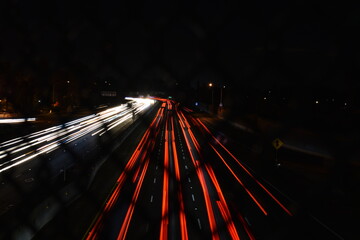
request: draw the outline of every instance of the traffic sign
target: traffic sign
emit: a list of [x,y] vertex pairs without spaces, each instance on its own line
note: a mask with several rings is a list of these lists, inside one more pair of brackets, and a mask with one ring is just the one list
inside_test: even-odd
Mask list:
[[284,143],[278,138],[276,138],[272,143],[275,149],[278,150],[280,147],[281,149],[281,147]]

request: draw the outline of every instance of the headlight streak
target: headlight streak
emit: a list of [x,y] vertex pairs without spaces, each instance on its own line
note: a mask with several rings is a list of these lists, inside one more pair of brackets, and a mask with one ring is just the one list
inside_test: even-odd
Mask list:
[[[77,119],[64,124],[52,127],[26,135],[26,136],[13,139],[0,143],[0,149],[2,149],[0,154],[4,153],[6,154],[0,155],[0,159],[16,154],[29,148],[32,148],[45,142],[50,142],[43,146],[17,157],[15,157],[0,164],[0,172],[3,172],[22,163],[26,162],[43,153],[49,153],[57,149],[60,144],[69,143],[85,135],[95,131],[97,131],[91,135],[93,136],[105,129],[103,126],[105,121],[109,123],[106,132],[131,118],[130,112],[134,110],[137,114],[144,110],[151,105],[142,99],[137,102],[135,98],[133,104],[134,108],[130,109],[123,105],[116,107],[94,114]],[[43,151],[43,149],[50,146],[57,146],[48,148],[47,151]],[[18,143],[22,143],[20,145],[9,147]],[[29,156],[22,160],[21,158],[25,156]]]
[[14,144],[18,143],[23,141],[23,139],[18,139],[20,140],[12,140],[2,143],[0,146],[2,148],[13,145]]
[[19,137],[14,139],[8,140],[0,144],[0,147],[4,146],[6,144],[13,143],[11,142],[18,141],[22,141],[22,139],[23,138]]
[[31,121],[36,121],[36,118],[19,118],[17,119],[0,119],[0,123],[19,123]]

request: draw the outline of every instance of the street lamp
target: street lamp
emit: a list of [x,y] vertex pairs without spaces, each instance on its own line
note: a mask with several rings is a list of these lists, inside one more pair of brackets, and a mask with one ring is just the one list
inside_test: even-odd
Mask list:
[[220,109],[220,111],[223,106],[222,99],[223,95],[222,92],[225,87],[225,85],[221,87],[220,88],[220,101],[219,105]]
[[211,102],[213,107],[214,105],[214,95],[213,84],[211,83],[209,83],[209,86],[212,90],[212,101]]

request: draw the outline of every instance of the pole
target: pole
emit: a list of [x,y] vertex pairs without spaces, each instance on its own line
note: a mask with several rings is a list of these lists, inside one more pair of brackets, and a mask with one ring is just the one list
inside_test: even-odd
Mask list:
[[279,163],[278,158],[278,149],[276,149],[275,157],[276,167],[280,167],[281,164]]
[[220,99],[219,110],[221,113],[223,105],[222,102],[222,92],[223,86],[221,86],[220,89]]
[[222,106],[222,91],[223,87],[221,87],[220,90],[220,106]]
[[52,90],[52,102],[54,105],[55,99],[55,83],[53,83]]
[[214,90],[212,86],[212,105],[214,108]]

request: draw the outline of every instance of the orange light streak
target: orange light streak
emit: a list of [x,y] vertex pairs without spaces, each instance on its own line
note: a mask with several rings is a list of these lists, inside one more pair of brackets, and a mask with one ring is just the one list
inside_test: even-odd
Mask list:
[[194,111],[186,107],[184,107],[184,110],[188,112],[192,112]]
[[250,239],[251,240],[255,240],[255,238],[251,231],[250,230],[250,229],[247,223],[240,213],[238,213],[238,217],[239,219],[242,223],[246,232],[248,235]]
[[149,163],[149,159],[146,160],[148,161],[146,161],[141,174],[134,193],[132,199],[132,200],[127,212],[121,228],[117,238],[117,240],[122,240],[126,238],[126,236],[134,210],[136,204],[142,185],[144,179]]
[[[234,224],[230,218],[229,220],[229,214],[225,208],[222,202],[220,201],[216,201],[217,204],[219,209],[222,216],[225,221],[227,227],[230,235],[231,237],[231,239],[240,239],[240,237],[239,237],[235,227]],[[229,222],[230,220],[230,224]]]
[[[198,160],[195,160],[189,140],[185,132],[185,128],[181,128],[186,142],[187,147],[189,151],[192,162],[195,167],[197,175],[201,185],[205,201],[205,203],[207,211],[209,223],[212,234],[212,239],[214,240],[218,240],[219,236],[215,229],[217,229],[214,214],[212,207],[210,198],[206,183],[204,177],[203,172],[199,169],[201,169],[201,167],[198,162]],[[178,112],[179,120],[179,122],[183,121]],[[187,130],[190,131],[190,129]],[[186,124],[181,124],[184,125]]]
[[224,159],[216,149],[210,144],[210,145],[212,148],[223,162],[228,169],[235,178],[245,190],[248,194],[253,200],[260,209],[265,215],[269,215],[268,214],[266,211],[253,195],[246,187],[243,183],[237,176],[226,162]]
[[150,132],[154,125],[160,113],[160,109],[159,109],[154,119],[144,134],[138,145],[136,149],[127,163],[123,171],[119,177],[113,191],[107,201],[102,212],[98,214],[95,221],[92,225],[91,229],[86,237],[87,240],[96,239],[97,236],[103,225],[103,219],[106,213],[111,209],[118,198],[121,189],[129,173],[132,169],[136,161],[138,156],[143,148],[149,136]]
[[136,172],[133,177],[132,181],[134,184],[138,176],[140,171],[140,167],[138,167],[136,171]]
[[182,240],[186,240],[188,239],[188,235],[186,219],[185,215],[183,198],[181,188],[181,178],[180,173],[179,162],[177,154],[177,150],[175,142],[174,123],[174,121],[172,117],[171,119],[171,123],[172,129],[171,133],[172,139],[172,144],[173,156],[175,168],[175,172],[176,180],[179,185],[178,191],[177,193],[180,206],[179,212],[180,224],[181,234],[181,238]]
[[169,216],[168,211],[168,187],[169,181],[168,177],[169,167],[169,160],[168,156],[169,152],[168,145],[168,124],[166,121],[165,127],[166,131],[165,131],[164,162],[164,172],[163,185],[162,206],[162,217],[160,231],[160,240],[164,240],[168,239],[168,225],[169,219],[168,221]]
[[285,211],[288,215],[293,216],[293,215],[277,198],[261,183],[253,176],[250,172],[226,147],[219,141],[216,138],[210,131],[202,122],[199,118],[198,120],[199,122],[204,128],[215,140],[233,159],[237,162],[239,166],[241,166],[246,173],[253,178],[253,179],[269,196]]
[[218,205],[221,213],[226,223],[229,232],[233,240],[234,239],[240,239],[240,237],[239,237],[233,221],[228,207],[226,201],[219,184],[215,175],[215,174],[210,166],[206,164],[205,167],[215,187],[219,197],[220,201],[218,201]]
[[212,239],[215,240],[220,239],[218,233],[215,231],[217,230],[216,223],[213,210],[212,207],[210,197],[203,173],[200,169],[200,164],[198,160],[196,160],[195,165],[198,177],[200,181],[205,199],[206,207],[208,214],[209,221],[212,234]]

